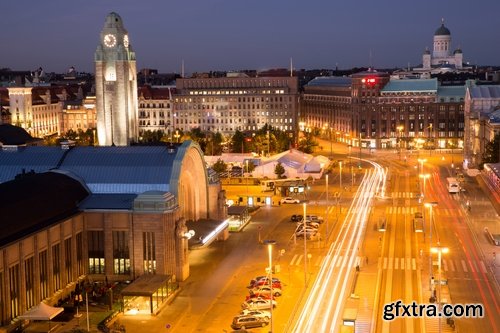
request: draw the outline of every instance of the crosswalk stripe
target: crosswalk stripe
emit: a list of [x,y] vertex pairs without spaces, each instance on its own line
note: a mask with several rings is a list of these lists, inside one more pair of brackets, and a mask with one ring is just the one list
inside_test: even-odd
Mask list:
[[392,269],[393,268],[393,264],[394,258],[390,257],[392,258],[389,258],[389,265],[388,269]]
[[468,261],[471,268],[472,273],[475,273],[476,272],[476,268],[474,264],[474,263],[469,260],[470,261]]
[[468,272],[468,270],[466,264],[464,260],[461,260],[462,267],[464,271],[464,272]]
[[294,265],[294,263],[298,256],[299,255],[295,254],[292,259],[290,263],[290,265]]
[[480,264],[481,270],[483,273],[487,273],[487,270],[485,265],[483,261],[480,261]]
[[416,260],[415,258],[411,258],[412,268],[412,270],[416,270]]
[[398,269],[398,265],[399,261],[398,258],[395,258],[394,265],[394,269]]
[[383,264],[383,268],[384,270],[387,269],[387,260],[388,262],[387,257],[384,257]]
[[450,260],[450,267],[452,272],[455,272],[455,266],[453,260]]
[[407,270],[411,270],[412,268],[411,258],[406,258],[406,268]]
[[404,270],[405,268],[405,260],[404,258],[400,258],[400,269]]

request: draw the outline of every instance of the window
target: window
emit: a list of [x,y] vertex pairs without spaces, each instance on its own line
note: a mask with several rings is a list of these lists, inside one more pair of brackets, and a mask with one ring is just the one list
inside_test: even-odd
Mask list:
[[34,284],[34,275],[35,277],[34,268],[34,261],[33,257],[31,257],[25,260],[25,278],[26,300],[26,307],[29,308],[33,307],[35,305]]
[[19,286],[20,279],[19,264],[17,264],[9,268],[9,281],[10,303],[10,307],[11,319],[13,319],[20,315],[20,284]]
[[88,231],[88,247],[89,269],[89,274],[104,274],[105,272],[104,244],[104,231]]
[[128,231],[113,231],[113,264],[114,274],[130,274],[130,258],[128,242]]
[[47,250],[46,250],[39,252],[40,284],[40,297],[42,300],[48,297],[48,255]]
[[61,271],[60,273],[61,267],[60,263],[61,257],[60,248],[60,244],[57,244],[52,246],[52,256],[53,278],[53,285],[54,291],[61,289]]
[[155,232],[143,232],[143,249],[144,271],[145,274],[156,274],[156,264],[155,241]]

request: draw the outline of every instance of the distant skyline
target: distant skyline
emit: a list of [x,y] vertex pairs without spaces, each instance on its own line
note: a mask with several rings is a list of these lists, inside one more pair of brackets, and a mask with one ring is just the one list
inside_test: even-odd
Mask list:
[[137,69],[153,68],[163,72],[180,72],[183,59],[186,73],[226,70],[288,68],[292,57],[294,69],[346,69],[372,66],[376,68],[415,67],[422,63],[422,54],[427,46],[432,51],[432,38],[442,19],[451,32],[453,49],[459,47],[463,50],[465,62],[481,65],[500,65],[500,31],[498,24],[499,0],[486,0],[472,2],[463,0],[419,1],[384,0],[350,0],[346,1],[314,0],[309,2],[296,0],[152,0],[141,2],[130,0],[59,0],[41,1],[17,0],[2,3],[0,68],[8,67],[14,70],[34,70],[40,66],[47,72],[64,72],[73,65],[78,72],[94,72],[94,55],[106,15],[111,12],[117,12],[122,18],[137,58]]

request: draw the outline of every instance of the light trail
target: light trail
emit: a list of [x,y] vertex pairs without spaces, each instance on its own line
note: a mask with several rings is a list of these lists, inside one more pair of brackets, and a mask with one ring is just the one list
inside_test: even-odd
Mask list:
[[372,199],[375,195],[384,196],[385,192],[386,172],[379,164],[366,160],[362,160],[372,165],[374,169],[366,170],[362,181],[350,206],[336,239],[332,244],[323,262],[302,310],[292,331],[297,333],[310,332],[334,332],[340,329],[340,324],[344,303],[350,291],[359,254],[359,250],[367,221]]

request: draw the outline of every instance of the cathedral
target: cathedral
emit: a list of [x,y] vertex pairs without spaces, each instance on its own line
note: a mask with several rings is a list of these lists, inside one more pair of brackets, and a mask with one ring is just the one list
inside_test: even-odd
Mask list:
[[422,68],[414,68],[415,71],[424,72],[430,72],[433,74],[438,73],[467,71],[471,68],[463,66],[463,54],[461,49],[457,48],[452,52],[451,36],[451,32],[444,24],[444,19],[443,19],[440,27],[435,31],[433,39],[433,48],[432,52],[428,49],[425,50],[422,58]]

